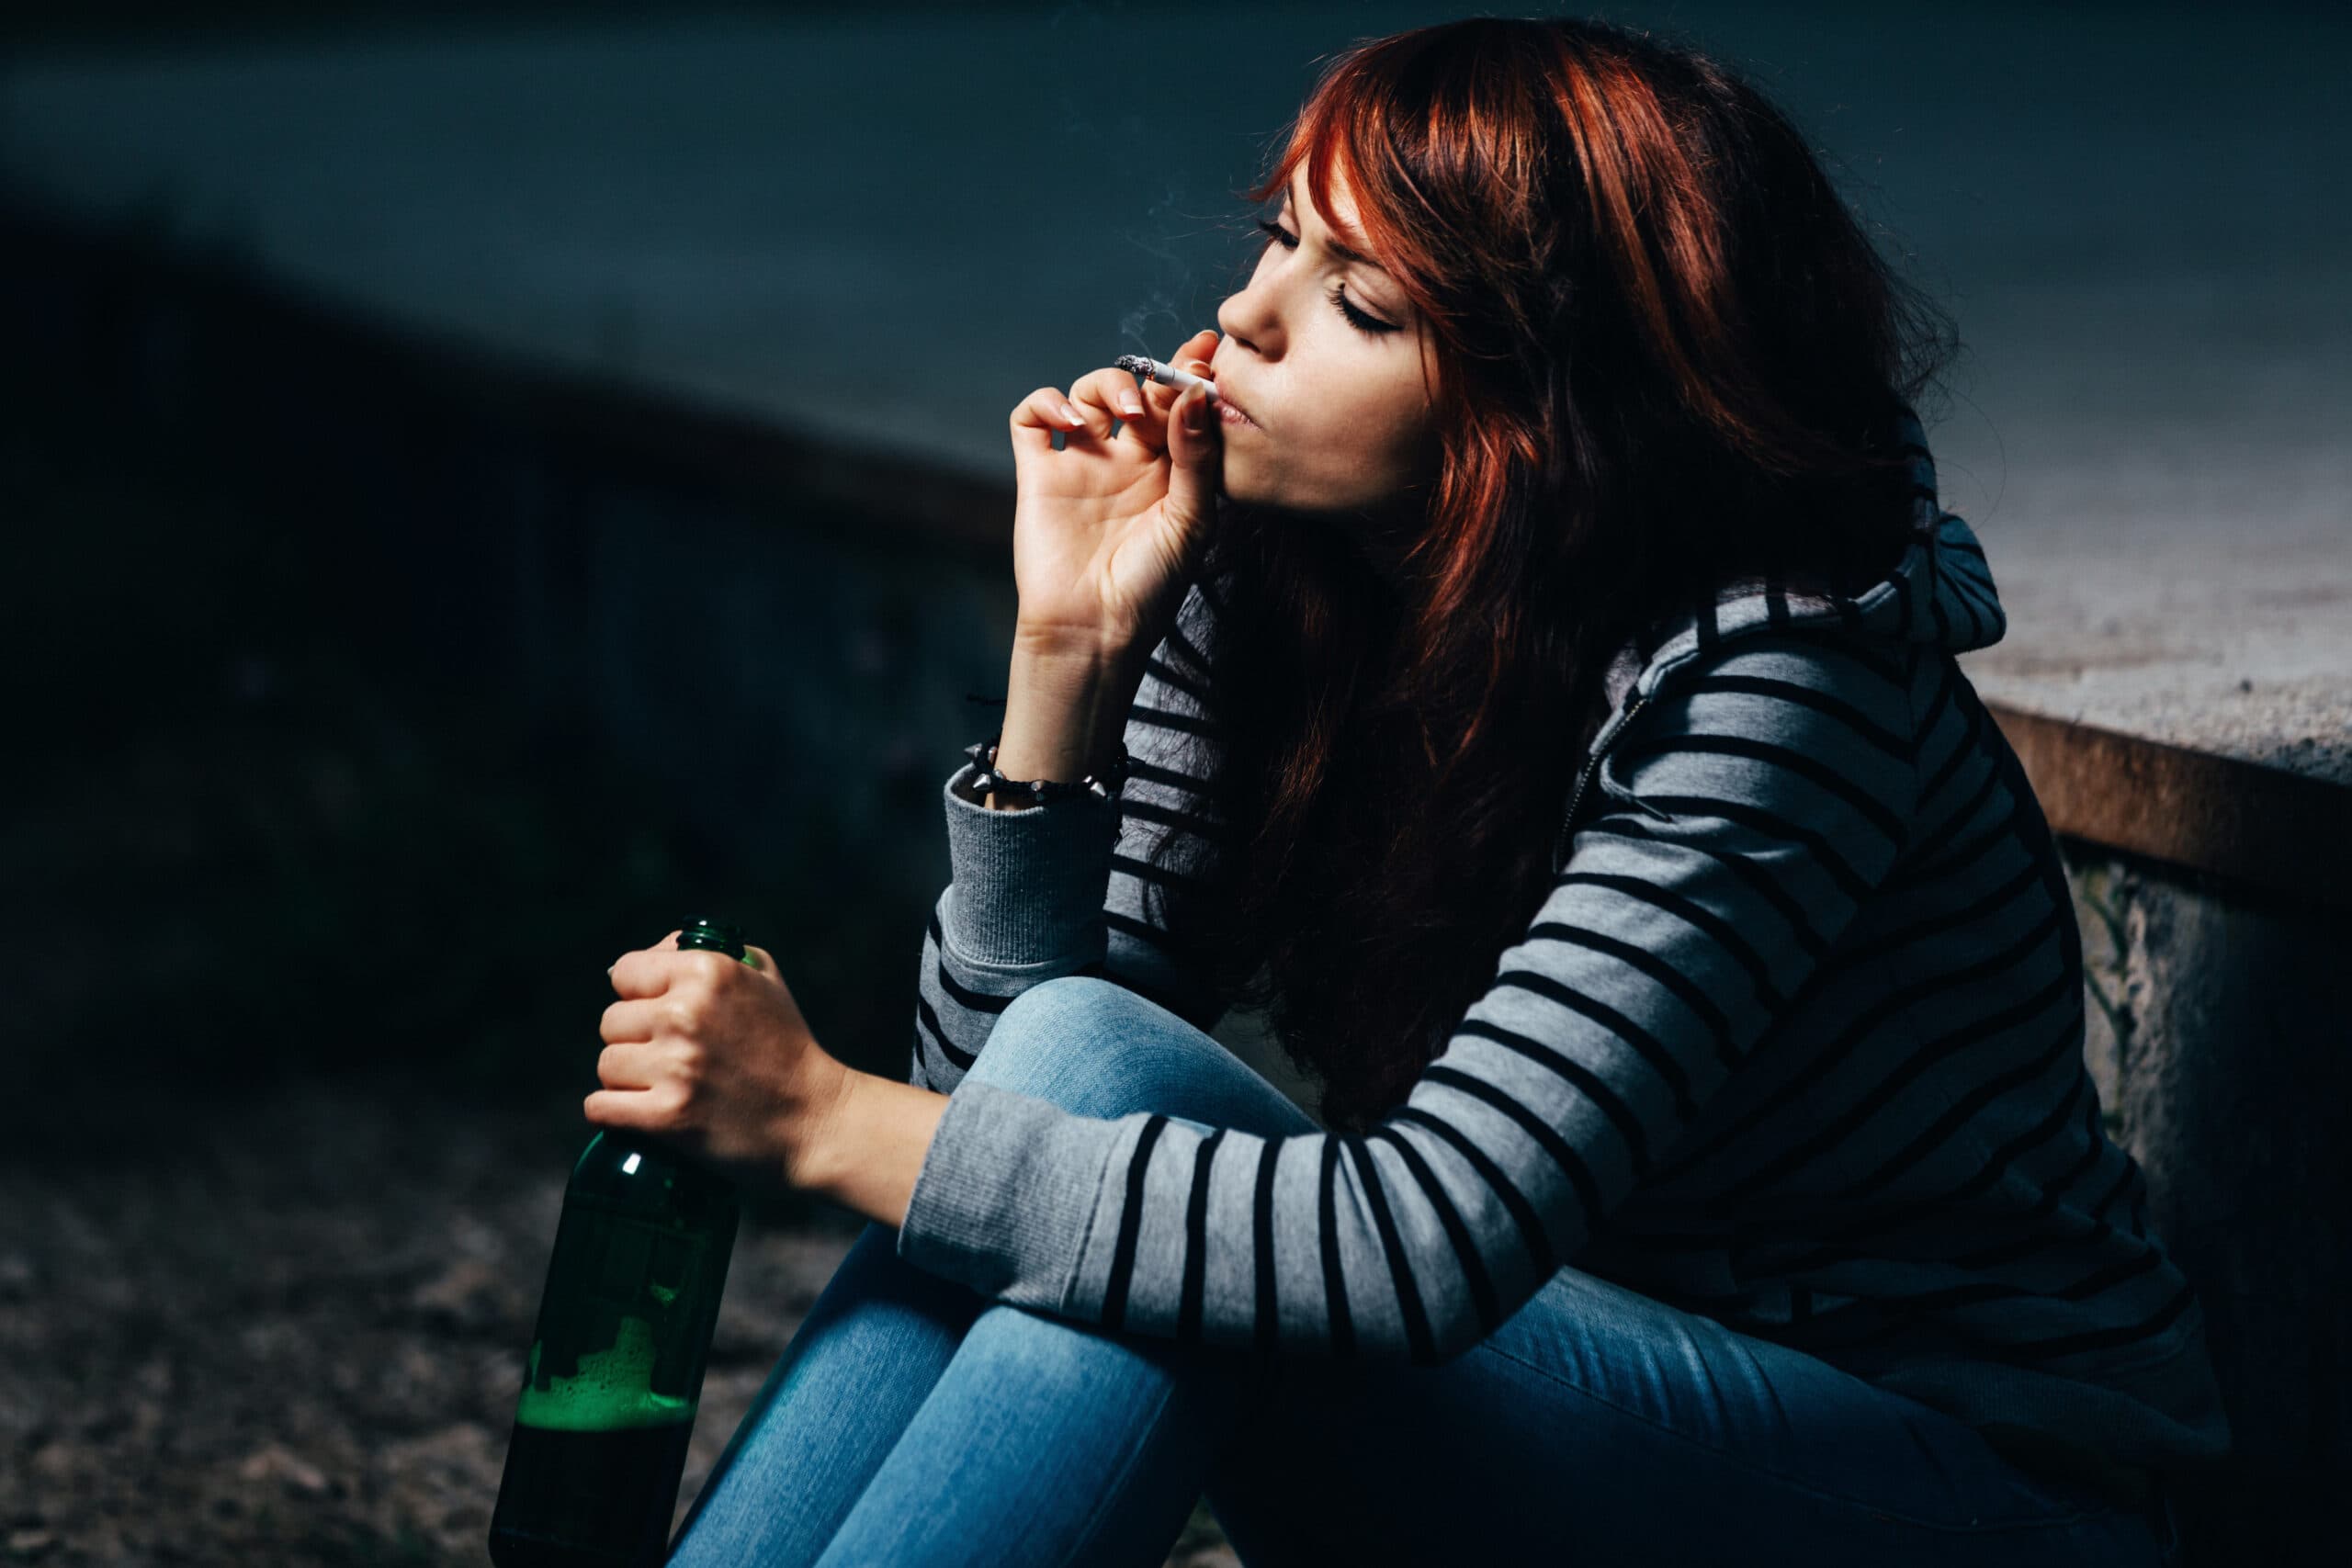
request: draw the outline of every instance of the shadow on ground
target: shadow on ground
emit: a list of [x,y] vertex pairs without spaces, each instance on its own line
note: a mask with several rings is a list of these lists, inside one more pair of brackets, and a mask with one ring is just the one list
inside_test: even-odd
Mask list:
[[[0,1517],[7,1561],[74,1568],[146,1563],[439,1564],[481,1563],[527,1342],[570,1164],[591,1133],[571,1092],[506,1110],[437,1103],[383,1074],[284,1086],[230,1104],[85,1107],[146,1147],[137,1156],[0,1157]],[[747,1219],[735,1251],[678,1504],[678,1520],[856,1232],[854,1215],[815,1202]],[[1196,1568],[1236,1562],[1204,1508],[1169,1561]]]

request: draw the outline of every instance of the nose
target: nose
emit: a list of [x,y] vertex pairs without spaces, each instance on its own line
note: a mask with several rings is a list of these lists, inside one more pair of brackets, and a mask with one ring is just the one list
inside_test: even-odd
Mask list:
[[1236,293],[1226,297],[1216,310],[1217,327],[1222,337],[1235,342],[1263,358],[1279,343],[1279,328],[1271,309],[1271,293],[1253,281]]

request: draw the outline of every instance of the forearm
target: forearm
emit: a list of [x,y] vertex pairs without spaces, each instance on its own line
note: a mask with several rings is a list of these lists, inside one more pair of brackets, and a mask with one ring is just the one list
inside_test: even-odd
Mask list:
[[[1114,753],[1141,675],[1126,662],[1097,657],[1061,654],[1027,648],[1017,639],[1008,681],[1006,710],[997,756],[998,769],[1008,778],[1074,781],[1108,763]],[[1024,794],[990,792],[983,801],[991,809],[1021,809],[1032,804]]]
[[[1009,679],[1006,713],[997,754],[998,770],[1012,779],[1075,780],[1109,763],[1121,737],[1143,672],[1140,661],[1046,649],[1017,635]],[[811,1175],[803,1187],[894,1229],[902,1224],[908,1202],[948,1097],[918,1085],[853,1070],[808,1162]],[[1020,810],[1032,805],[1021,793],[989,791],[982,802],[990,810]]]
[[911,1084],[852,1069],[844,1090],[820,1133],[805,1188],[842,1206],[895,1229],[902,1224],[911,1192],[948,1096]]

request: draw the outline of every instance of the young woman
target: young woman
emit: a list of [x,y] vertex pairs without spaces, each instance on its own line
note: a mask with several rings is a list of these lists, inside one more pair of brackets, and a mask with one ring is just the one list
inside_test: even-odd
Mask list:
[[[779,978],[665,946],[622,958],[593,1119],[659,1129],[873,1218],[794,1339],[681,1531],[676,1563],[1158,1563],[1204,1492],[1245,1562],[2155,1563],[2171,1551],[2167,1477],[2227,1448],[2194,1294],[2146,1224],[2138,1167],[2108,1139],[2082,1057],[2082,970],[2064,869],[2027,780],[1954,660],[2006,627],[1981,547],[1938,502],[1914,400],[1939,366],[1925,309],[1890,275],[1784,117],[1700,54],[1592,21],[1469,19],[1363,43],[1329,67],[1256,201],[1278,199],[1254,274],[1171,358],[1216,382],[1220,406],[1104,369],[1015,409],[1017,632],[1001,739],[944,786],[953,874],[925,935],[910,1081],[849,1073],[814,1043]],[[1237,1000],[1266,1005],[1275,1036],[1323,1089],[1318,1123],[1204,1032]]]

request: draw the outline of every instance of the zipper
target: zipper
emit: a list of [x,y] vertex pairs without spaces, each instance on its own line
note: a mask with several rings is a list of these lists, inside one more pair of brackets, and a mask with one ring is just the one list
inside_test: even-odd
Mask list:
[[[1558,876],[1571,840],[1573,828],[1583,795],[1606,754],[1609,746],[1603,745],[1588,760],[1573,794],[1557,836],[1552,856],[1552,875]],[[1637,711],[1650,700],[1652,694],[1645,694],[1636,697],[1619,716],[1613,728],[1620,734]],[[1613,744],[1616,736],[1612,734],[1610,744]]]

